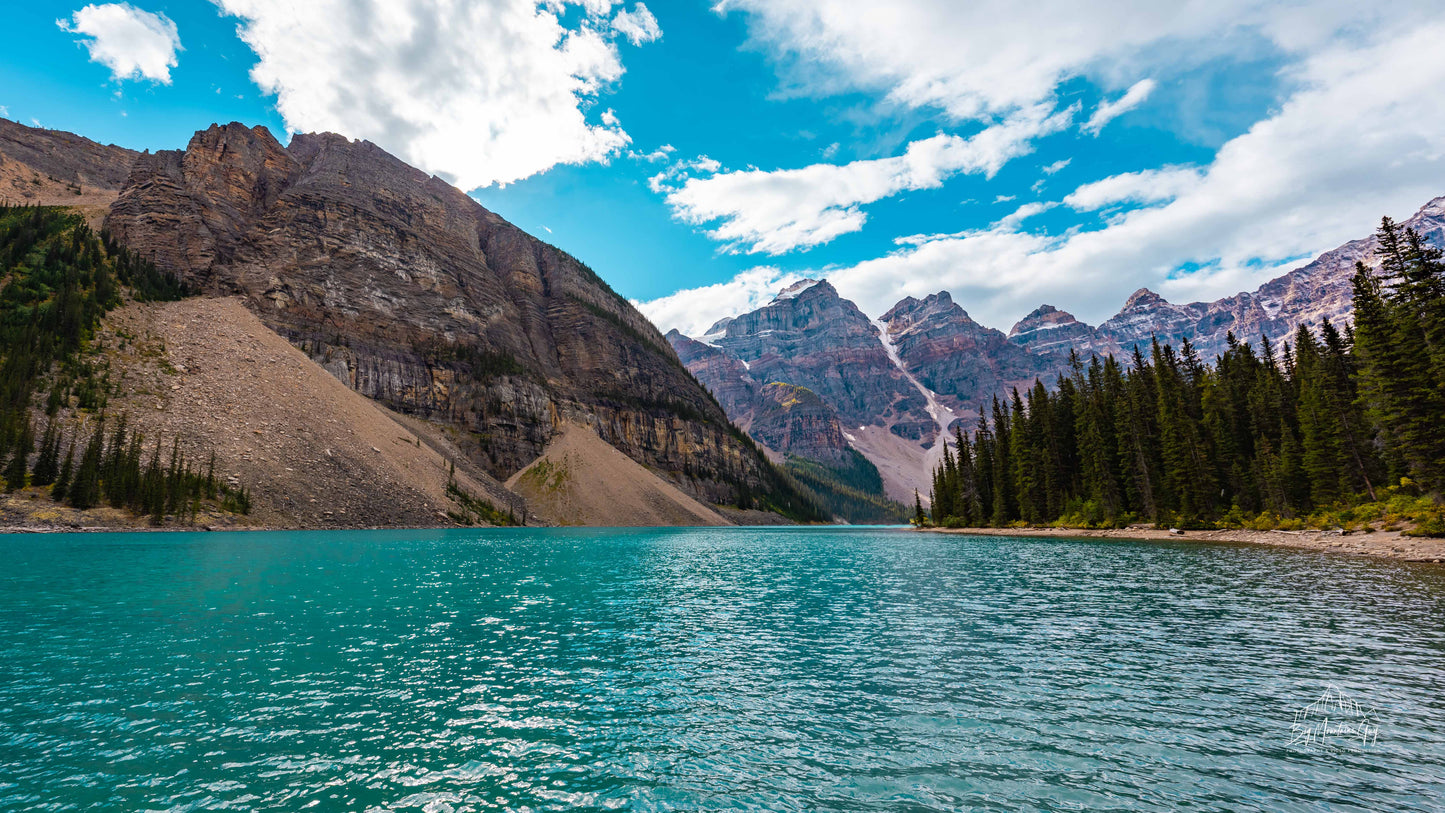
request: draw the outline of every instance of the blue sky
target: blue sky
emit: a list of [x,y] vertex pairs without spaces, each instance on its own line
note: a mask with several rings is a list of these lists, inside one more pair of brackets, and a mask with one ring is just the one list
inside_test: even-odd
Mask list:
[[1402,218],[1445,190],[1445,30],[1440,2],[1395,3],[1385,12],[1337,1],[1164,4],[1125,1],[1008,3],[907,0],[867,5],[839,0],[656,1],[394,0],[142,2],[131,4],[36,2],[7,8],[0,62],[0,115],[139,149],[177,148],[214,120],[265,124],[278,135],[324,128],[376,142],[405,160],[457,182],[487,207],[582,258],[661,326],[695,332],[717,318],[757,305],[800,276],[826,276],[875,317],[903,296],[947,290],[980,321],[1002,329],[1047,301],[1094,323],[1108,317],[1136,287],[1150,286],[1175,301],[1213,298],[1249,288],[1328,248],[1369,232],[1381,214]]

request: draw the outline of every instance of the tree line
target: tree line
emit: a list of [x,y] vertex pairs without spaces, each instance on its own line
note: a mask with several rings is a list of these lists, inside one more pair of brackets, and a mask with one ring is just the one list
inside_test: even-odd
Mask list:
[[[82,510],[105,504],[150,517],[159,524],[168,516],[194,520],[203,500],[220,500],[223,509],[238,513],[250,513],[250,493],[219,482],[216,477],[216,457],[213,451],[203,471],[181,453],[178,437],[172,440],[167,454],[160,438],[151,445],[147,461],[147,443],[142,433],[129,430],[123,414],[107,437],[106,418],[101,414],[78,456],[75,440],[69,442],[63,459],[60,454],[61,432],[58,419],[49,422],[28,475],[28,485],[38,487],[49,486],[52,499]],[[3,472],[8,492],[27,485],[26,459],[30,442],[23,437]]]
[[[172,439],[168,455],[159,439],[147,450],[146,440],[121,417],[107,435],[104,410],[111,388],[105,362],[90,358],[89,343],[104,313],[121,303],[123,293],[138,301],[170,301],[188,295],[184,284],[115,244],[108,236],[94,234],[78,215],[54,207],[0,206],[0,385],[0,474],[8,492],[28,486],[49,487],[52,498],[80,509],[106,504],[160,520],[169,515],[194,517],[202,500],[218,500],[227,511],[249,512],[250,493],[216,481],[214,454],[203,472],[180,452],[178,439]],[[98,413],[88,440],[80,442],[81,426],[65,431],[84,413]],[[45,432],[36,439],[37,412],[45,417]]]
[[[1378,231],[1378,271],[1357,262],[1352,282],[1355,321],[1342,331],[1326,319],[1315,332],[1303,325],[1279,348],[1262,336],[1258,348],[1229,334],[1227,350],[1208,366],[1185,338],[1178,349],[1154,339],[1148,347],[1135,346],[1127,359],[1070,356],[1070,368],[1050,390],[1039,380],[1026,393],[994,398],[969,437],[959,429],[932,477],[932,521],[965,527],[1057,524],[1103,527],[1145,521],[1181,527],[1207,527],[1262,516],[1300,518],[1325,508],[1376,499],[1405,487],[1439,501],[1445,490],[1445,267],[1440,250],[1385,217]],[[927,521],[916,499],[916,519]]]

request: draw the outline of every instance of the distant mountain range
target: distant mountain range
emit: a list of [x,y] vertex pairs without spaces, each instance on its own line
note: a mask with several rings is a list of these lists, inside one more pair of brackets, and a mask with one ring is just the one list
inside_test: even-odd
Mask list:
[[[776,382],[807,388],[838,416],[844,440],[878,467],[890,497],[910,502],[915,488],[927,495],[930,472],[942,454],[941,440],[961,424],[969,428],[986,402],[1041,379],[1048,383],[1067,368],[1071,348],[1082,356],[1124,354],[1154,338],[1178,346],[1186,337],[1205,360],[1223,352],[1231,332],[1241,341],[1287,342],[1301,324],[1316,328],[1325,318],[1344,323],[1350,319],[1350,277],[1357,260],[1372,264],[1376,238],[1369,236],[1345,244],[1251,291],[1207,303],[1173,304],[1146,288],[1133,293],[1115,316],[1093,327],[1052,305],[1041,305],[1005,333],[978,323],[945,291],[920,299],[904,298],[874,322],[824,280],[805,280],[786,289],[763,308],[719,321],[702,337],[686,337],[673,330],[666,337],[691,372],[717,397],[729,416],[777,455],[815,456],[818,442],[796,448],[753,423],[768,412],[763,391]],[[1401,225],[1419,232],[1436,246],[1445,245],[1445,196],[1429,202]]]

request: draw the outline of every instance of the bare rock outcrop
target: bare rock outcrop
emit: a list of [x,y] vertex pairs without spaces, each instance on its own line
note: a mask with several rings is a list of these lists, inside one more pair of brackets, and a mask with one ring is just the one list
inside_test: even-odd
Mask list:
[[881,317],[897,350],[900,362],[926,387],[951,401],[951,405],[960,410],[975,408],[983,401],[1014,386],[1028,386],[1037,376],[1052,374],[1060,364],[1053,354],[1035,355],[1011,343],[1002,332],[976,323],[944,290],[920,300],[908,296]]
[[[1270,281],[1256,289],[1210,302],[1176,304],[1145,288],[1134,293],[1119,312],[1089,333],[1078,331],[1080,353],[1130,353],[1136,344],[1147,345],[1153,337],[1177,345],[1187,338],[1205,359],[1224,353],[1231,332],[1241,341],[1258,342],[1263,335],[1277,345],[1291,339],[1301,324],[1317,329],[1326,318],[1340,325],[1351,320],[1351,278],[1358,260],[1375,267],[1376,239],[1372,236],[1348,242],[1323,254],[1311,262]],[[1417,231],[1432,245],[1445,248],[1445,196],[1432,200],[1399,226]],[[1031,315],[1013,329],[1015,334],[1026,336]]]
[[28,126],[0,117],[0,154],[28,167],[54,181],[73,184],[83,189],[90,188],[115,192],[123,186],[139,153],[116,145],[105,145],[72,133]]
[[808,388],[775,381],[762,388],[751,422],[751,434],[769,448],[830,465],[843,465],[847,462],[849,446],[845,438],[836,412]]
[[232,123],[197,132],[186,149],[140,156],[105,224],[126,246],[210,294],[237,294],[251,311],[355,390],[403,413],[449,424],[466,432],[466,452],[497,478],[505,478],[537,458],[564,421],[581,422],[636,461],[660,472],[703,501],[732,503],[744,489],[765,495],[779,484],[761,455],[738,437],[720,406],[687,372],[665,340],[647,320],[575,258],[526,234],[451,186],[410,167],[372,144],[332,134],[299,134],[285,148],[265,129]]
[[[743,363],[749,377],[761,386],[777,381],[805,387],[818,395],[849,425],[869,424],[897,429],[930,443],[932,422],[921,396],[890,359],[880,340],[880,330],[850,301],[842,298],[828,281],[807,280],[781,292],[770,304],[726,322],[720,334],[710,334],[711,344]],[[703,379],[711,388],[715,382]]]

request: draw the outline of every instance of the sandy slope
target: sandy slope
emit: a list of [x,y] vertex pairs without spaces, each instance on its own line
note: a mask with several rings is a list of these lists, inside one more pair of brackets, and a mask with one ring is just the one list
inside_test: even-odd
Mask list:
[[928,449],[923,448],[918,442],[894,435],[886,427],[870,425],[864,426],[844,427],[846,437],[852,446],[867,457],[878,469],[882,478],[886,495],[890,498],[909,506],[913,505],[915,485],[920,483],[924,484],[920,491],[920,497],[926,505],[930,497],[927,484],[931,481],[932,469],[943,458],[941,441]]
[[975,535],[1018,536],[1040,536],[1066,538],[1103,538],[1166,541],[1193,541],[1262,544],[1343,553],[1366,555],[1410,561],[1440,563],[1445,560],[1445,539],[1417,538],[1407,537],[1398,532],[1353,533],[1346,536],[1339,532],[1315,531],[1261,531],[1239,530],[1188,531],[1181,534],[1149,528],[1133,528],[1109,530],[1088,530],[1041,528],[1009,529],[980,528],[976,529],[929,529],[930,532]]
[[[179,437],[190,455],[203,461],[214,447],[222,470],[253,490],[253,523],[275,527],[451,526],[444,512],[457,507],[445,494],[450,462],[443,447],[398,421],[389,410],[351,390],[259,321],[234,298],[191,298],[180,302],[126,306],[110,314],[97,341],[112,360],[112,376],[124,396],[113,398],[108,408],[112,417],[124,412],[150,436]],[[458,461],[455,479],[470,493],[506,510],[509,498],[515,511],[521,505],[495,481],[471,466]]]
[[530,509],[549,521],[562,525],[619,526],[693,526],[729,524],[720,515],[600,439],[590,427],[568,423],[548,446],[543,455],[508,480],[506,486],[525,498]]

